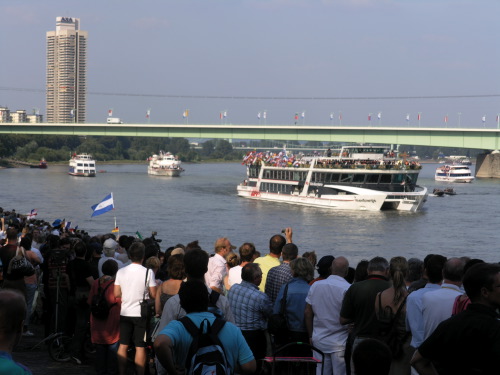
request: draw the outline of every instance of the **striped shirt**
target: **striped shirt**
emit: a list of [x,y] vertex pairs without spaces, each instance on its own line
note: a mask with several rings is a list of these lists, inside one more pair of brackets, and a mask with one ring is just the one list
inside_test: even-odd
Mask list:
[[257,286],[246,281],[243,281],[239,284],[234,284],[229,291],[228,297],[231,309],[237,326],[242,330],[263,330],[267,328],[267,318],[272,312],[272,305],[268,296],[259,290]]

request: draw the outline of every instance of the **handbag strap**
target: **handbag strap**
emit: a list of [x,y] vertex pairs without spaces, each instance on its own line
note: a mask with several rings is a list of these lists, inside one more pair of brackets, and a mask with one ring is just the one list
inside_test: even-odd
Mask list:
[[280,310],[280,314],[285,315],[287,295],[289,283],[287,283],[284,290],[284,294],[282,300],[281,299]]
[[[145,295],[146,297],[147,283],[148,275],[149,271],[149,267],[146,267],[145,285],[144,288],[143,297],[143,301],[145,301],[146,300]],[[149,292],[148,293],[149,295]]]

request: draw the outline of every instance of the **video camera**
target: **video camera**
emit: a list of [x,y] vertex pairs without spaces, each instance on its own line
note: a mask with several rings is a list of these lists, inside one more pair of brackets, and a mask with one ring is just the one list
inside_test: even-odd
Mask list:
[[162,242],[162,239],[158,239],[156,238],[157,232],[155,231],[153,231],[151,237],[154,241],[158,243],[158,244]]

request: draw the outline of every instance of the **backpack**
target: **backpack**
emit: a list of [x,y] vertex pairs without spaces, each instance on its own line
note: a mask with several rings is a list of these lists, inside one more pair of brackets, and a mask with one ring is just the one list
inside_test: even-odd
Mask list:
[[100,280],[98,281],[99,285],[98,292],[92,298],[90,309],[92,316],[97,319],[104,320],[108,318],[110,309],[117,303],[110,305],[106,299],[105,293],[108,287],[114,283],[110,281],[103,290]]
[[229,367],[224,349],[218,337],[218,334],[225,324],[224,320],[217,317],[211,326],[207,318],[202,321],[199,328],[195,325],[189,317],[185,316],[179,320],[183,325],[193,339],[188,352],[185,366],[187,370],[186,375],[230,375],[231,371]]

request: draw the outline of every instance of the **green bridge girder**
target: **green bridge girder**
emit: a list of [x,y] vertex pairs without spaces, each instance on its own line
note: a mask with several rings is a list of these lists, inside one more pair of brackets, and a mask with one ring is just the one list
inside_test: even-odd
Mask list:
[[121,136],[156,137],[174,137],[208,139],[218,138],[222,139],[304,141],[347,142],[410,145],[466,148],[486,150],[495,150],[500,149],[500,129],[470,128],[426,128],[392,127],[333,126],[295,125],[236,125],[182,124],[109,124],[96,123],[74,124],[55,124],[41,123],[37,124],[17,123],[1,123],[0,128],[0,134],[72,135],[83,136]]

